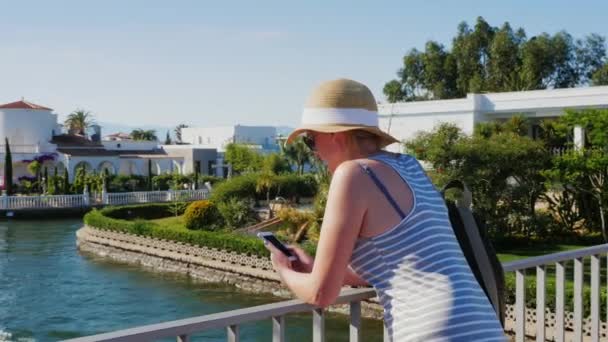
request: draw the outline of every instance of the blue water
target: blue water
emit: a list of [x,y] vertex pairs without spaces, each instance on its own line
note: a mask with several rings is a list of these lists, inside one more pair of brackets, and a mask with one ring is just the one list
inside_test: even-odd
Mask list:
[[[239,292],[235,288],[223,285],[194,283],[184,276],[153,273],[135,266],[115,263],[79,252],[75,244],[75,231],[82,226],[81,220],[52,220],[48,221],[0,221],[0,341],[53,341],[189,317],[273,302],[281,299],[270,296]],[[311,316],[303,314],[287,316],[287,341],[311,341]],[[246,341],[269,341],[271,337],[271,325],[269,321],[241,325],[241,340]],[[326,323],[327,341],[348,341],[348,325],[344,316],[330,314]],[[381,323],[377,321],[363,320],[364,341],[381,341]],[[193,336],[193,340],[214,341],[226,341],[225,330],[213,330]]]

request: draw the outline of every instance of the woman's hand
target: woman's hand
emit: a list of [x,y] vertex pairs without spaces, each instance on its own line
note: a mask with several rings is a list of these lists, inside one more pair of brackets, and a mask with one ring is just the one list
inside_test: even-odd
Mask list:
[[274,268],[281,276],[282,271],[286,269],[292,269],[292,262],[288,259],[286,255],[284,254],[270,243],[265,242],[265,246],[271,253],[270,258]]
[[314,258],[308,255],[304,250],[297,246],[293,245],[289,245],[288,247],[293,253],[296,257],[298,259],[292,263],[292,267],[295,271],[303,273],[309,273],[312,271],[314,263]]

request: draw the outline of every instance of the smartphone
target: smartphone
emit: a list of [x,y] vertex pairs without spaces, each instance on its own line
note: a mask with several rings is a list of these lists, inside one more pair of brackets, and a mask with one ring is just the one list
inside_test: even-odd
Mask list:
[[296,261],[298,259],[297,258],[290,249],[287,248],[281,241],[276,238],[272,232],[260,232],[256,235],[260,238],[270,243],[279,250],[285,255],[287,256],[288,260],[292,261]]

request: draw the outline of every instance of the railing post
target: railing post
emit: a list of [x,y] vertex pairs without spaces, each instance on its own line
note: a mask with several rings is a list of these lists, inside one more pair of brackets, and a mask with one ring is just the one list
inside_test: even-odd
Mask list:
[[325,342],[325,321],[324,310],[320,308],[313,309],[313,342]]
[[525,269],[521,269],[516,271],[516,307],[515,311],[516,327],[516,342],[525,342],[525,326],[526,322],[525,317],[526,310],[525,295]]
[[284,342],[285,340],[285,316],[280,316],[276,317],[276,316],[272,318],[273,333],[273,337],[272,341],[275,342]]
[[583,280],[584,282],[583,273],[583,258],[576,258],[574,261],[574,328],[574,334],[573,341],[582,341],[583,335]]
[[90,195],[88,190],[88,186],[86,185],[84,186],[83,195],[83,205],[87,207],[90,205]]
[[8,197],[7,192],[6,190],[2,190],[2,199],[0,203],[1,203],[2,207],[2,209],[9,209],[8,204]]
[[564,310],[565,268],[563,262],[556,262],[556,279],[555,281],[556,291],[555,326],[554,337],[556,342],[565,342]]
[[598,255],[592,255],[591,258],[591,337],[593,342],[599,342],[600,338],[600,280],[600,260]]
[[350,327],[349,329],[350,333],[350,337],[349,342],[357,342],[361,341],[361,301],[355,302],[350,302]]
[[536,271],[536,318],[536,340],[539,342],[545,342],[545,265],[542,266],[537,266]]
[[391,342],[390,340],[388,327],[386,326],[386,322],[383,322],[383,342]]
[[231,325],[227,327],[227,341],[230,342],[238,342],[240,341],[239,326],[237,325]]

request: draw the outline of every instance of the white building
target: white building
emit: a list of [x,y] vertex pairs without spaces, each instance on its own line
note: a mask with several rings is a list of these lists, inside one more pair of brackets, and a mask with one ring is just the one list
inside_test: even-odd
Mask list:
[[270,151],[276,151],[280,148],[276,142],[277,134],[276,127],[270,126],[251,126],[236,125],[232,126],[182,128],[182,141],[202,148],[211,148],[216,149],[220,152],[224,152],[226,146],[230,143],[236,143],[252,145],[263,152]]
[[112,174],[139,175],[147,175],[150,160],[153,174],[159,174],[167,172],[191,173],[196,170],[203,174],[216,174],[220,168],[216,167],[217,151],[192,146],[175,149],[172,145],[164,146],[155,141],[136,141],[125,139],[101,140],[101,130],[99,126],[93,127],[96,132],[91,137],[63,134],[63,127],[57,121],[58,117],[52,109],[22,100],[0,105],[0,186],[3,180],[5,153],[5,138],[8,138],[12,156],[14,182],[18,183],[20,178],[33,177],[26,168],[34,160],[39,160],[51,175],[56,168],[60,175],[67,170],[72,181],[78,169],[82,167],[89,171],[102,172],[106,170]]
[[[534,121],[544,118],[553,118],[561,116],[568,109],[601,108],[608,108],[608,86],[593,87],[494,93],[478,94],[468,94],[466,98],[445,100],[409,102],[379,105],[380,127],[402,141],[410,139],[419,131],[431,131],[438,123],[447,122],[457,124],[466,134],[471,134],[476,123],[497,120],[504,120],[516,115],[522,115],[532,120],[534,131]],[[394,144],[387,148],[392,151],[400,151],[401,146]]]

